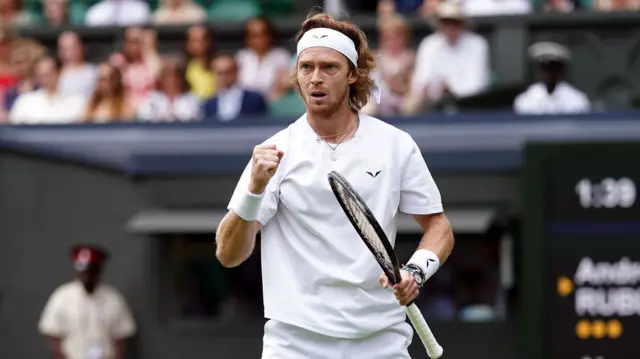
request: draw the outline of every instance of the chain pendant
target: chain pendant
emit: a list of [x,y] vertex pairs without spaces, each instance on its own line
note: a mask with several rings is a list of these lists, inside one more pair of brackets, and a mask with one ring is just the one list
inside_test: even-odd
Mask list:
[[332,161],[336,161],[338,157],[337,156],[335,152],[336,151],[332,151],[332,152],[329,158]]

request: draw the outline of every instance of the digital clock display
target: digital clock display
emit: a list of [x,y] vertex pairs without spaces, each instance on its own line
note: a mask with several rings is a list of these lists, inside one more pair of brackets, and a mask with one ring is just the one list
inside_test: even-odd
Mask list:
[[552,225],[559,227],[563,224],[568,225],[586,223],[592,226],[611,226],[616,225],[633,227],[637,226],[640,235],[640,204],[637,191],[640,184],[640,162],[637,155],[630,153],[620,155],[613,159],[595,155],[590,158],[569,158],[555,157],[549,160],[548,169],[552,176],[547,177],[549,192],[548,199],[547,218]]
[[627,177],[623,177],[618,179],[607,177],[598,182],[594,182],[587,178],[582,178],[575,187],[575,190],[581,206],[586,209],[591,208],[630,208],[636,203],[636,184],[634,180]]

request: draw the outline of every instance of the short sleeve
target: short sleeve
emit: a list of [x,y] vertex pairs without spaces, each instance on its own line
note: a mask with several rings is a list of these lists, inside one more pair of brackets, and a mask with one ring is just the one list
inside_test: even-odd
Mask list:
[[[279,186],[277,183],[277,172],[266,187],[260,209],[256,220],[263,226],[265,226],[271,218],[275,215],[279,198],[278,195],[278,190]],[[227,208],[230,210],[236,207],[242,199],[244,193],[248,192],[250,178],[251,176],[252,164],[250,160],[243,172],[234,192]]]
[[418,146],[408,134],[407,136],[410,142],[410,146],[402,173],[400,191],[400,202],[399,207],[400,211],[409,214],[428,214],[439,213],[443,211],[440,192],[430,172]]
[[62,309],[62,305],[65,301],[64,296],[62,291],[56,290],[49,298],[42,313],[38,326],[38,328],[41,334],[58,338],[66,336],[68,329],[67,322]]
[[115,305],[115,314],[111,329],[111,334],[114,339],[119,340],[133,336],[136,332],[136,327],[135,322],[128,306],[124,298],[119,293],[115,293],[114,297]]

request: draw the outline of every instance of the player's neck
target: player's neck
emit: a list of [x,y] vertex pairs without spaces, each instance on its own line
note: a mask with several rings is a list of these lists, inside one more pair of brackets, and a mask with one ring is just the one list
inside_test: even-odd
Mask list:
[[307,113],[307,119],[310,125],[319,136],[323,138],[327,142],[337,142],[346,140],[353,136],[355,133],[354,125],[357,120],[357,114],[348,106],[342,106],[339,110],[330,115]]

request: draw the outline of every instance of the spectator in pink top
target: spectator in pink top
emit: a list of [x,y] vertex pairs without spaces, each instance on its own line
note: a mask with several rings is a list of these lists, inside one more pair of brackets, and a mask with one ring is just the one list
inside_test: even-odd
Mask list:
[[129,27],[125,33],[123,54],[114,54],[110,59],[110,63],[120,69],[123,75],[123,80],[127,97],[133,106],[137,107],[154,87],[161,65],[161,61],[157,51],[156,42],[156,35],[153,30],[137,27]]

